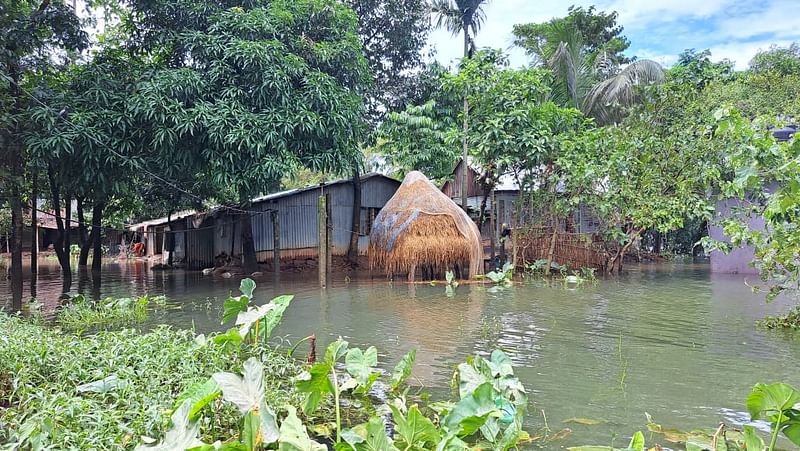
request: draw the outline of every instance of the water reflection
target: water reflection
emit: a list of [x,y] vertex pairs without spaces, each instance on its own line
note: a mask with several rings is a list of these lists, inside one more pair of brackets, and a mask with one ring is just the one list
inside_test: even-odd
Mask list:
[[[558,284],[527,284],[492,293],[483,286],[461,285],[450,298],[442,286],[391,284],[382,279],[347,282],[335,278],[331,288],[320,291],[314,277],[284,275],[277,283],[271,273],[258,278],[257,299],[263,301],[280,294],[291,293],[297,295],[275,335],[293,342],[314,333],[318,338],[318,352],[341,335],[355,346],[376,345],[382,366],[389,369],[410,349],[418,349],[413,379],[434,393],[446,393],[454,366],[469,355],[498,347],[508,351],[533,399],[527,428],[537,430],[542,424],[540,410],[544,410],[553,431],[568,425],[575,433],[557,446],[610,442],[612,432],[623,437],[643,428],[647,411],[662,425],[681,428],[712,427],[724,420],[741,421],[745,397],[755,382],[783,380],[800,386],[794,365],[800,358],[797,335],[767,333],[752,327],[757,318],[787,310],[793,302],[787,298],[765,305],[762,296],[751,293],[741,277],[711,275],[703,264],[666,264],[630,268],[628,274],[569,290]],[[163,322],[207,333],[231,327],[219,323],[223,298],[238,289],[239,280],[208,277],[196,272],[150,270],[145,262],[107,263],[102,274],[78,269],[70,293],[82,292],[92,297],[163,294],[172,299],[169,308],[153,310],[147,328]],[[61,301],[62,283],[58,268],[43,262],[35,279],[28,280],[21,300],[36,299],[51,313]],[[571,417],[586,417],[606,421],[597,427],[561,423]],[[7,279],[0,282],[1,301],[12,302]]]

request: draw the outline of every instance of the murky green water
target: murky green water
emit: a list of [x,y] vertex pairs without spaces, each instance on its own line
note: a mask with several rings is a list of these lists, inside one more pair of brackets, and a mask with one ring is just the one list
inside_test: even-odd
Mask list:
[[[339,282],[325,292],[317,288],[315,274],[274,285],[270,276],[263,277],[256,292],[260,301],[284,292],[297,295],[276,334],[293,340],[315,333],[321,348],[340,335],[356,346],[375,345],[380,351],[381,364],[389,369],[408,349],[417,348],[416,382],[435,394],[446,393],[454,365],[470,354],[501,347],[512,357],[522,380],[533,396],[527,426],[532,433],[547,425],[553,432],[568,427],[574,431],[566,439],[546,445],[550,449],[589,443],[609,444],[615,434],[619,446],[636,430],[645,430],[645,411],[662,425],[683,428],[716,426],[721,420],[734,425],[746,420],[743,400],[754,383],[782,380],[800,387],[800,336],[756,330],[752,322],[766,314],[787,310],[792,302],[786,298],[765,306],[762,295],[752,294],[741,276],[711,275],[706,264],[677,264],[631,267],[626,275],[573,289],[532,283],[493,293],[481,286],[459,286],[454,297],[447,298],[443,287],[387,283],[383,280]],[[76,274],[72,289],[101,296],[149,292],[169,296],[173,308],[154,312],[150,324],[167,323],[206,332],[223,329],[219,324],[222,299],[238,287],[238,279],[217,279],[196,273],[149,271],[144,263],[108,264],[99,285]],[[57,305],[61,285],[57,269],[50,264],[41,269],[35,293],[48,310]],[[576,417],[598,420],[602,423],[590,426],[564,422]],[[8,298],[8,281],[0,281],[0,293]]]

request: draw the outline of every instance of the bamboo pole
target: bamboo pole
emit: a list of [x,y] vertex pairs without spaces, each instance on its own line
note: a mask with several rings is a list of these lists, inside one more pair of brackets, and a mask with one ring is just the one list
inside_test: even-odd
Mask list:
[[277,209],[271,212],[271,216],[273,231],[273,271],[275,276],[278,277],[280,272],[280,238],[279,217]]
[[318,257],[319,283],[321,288],[325,288],[327,285],[327,221],[326,195],[320,195],[318,199]]

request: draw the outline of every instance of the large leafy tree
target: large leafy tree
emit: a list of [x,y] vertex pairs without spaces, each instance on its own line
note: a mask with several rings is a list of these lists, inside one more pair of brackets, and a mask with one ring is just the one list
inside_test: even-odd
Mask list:
[[240,224],[245,269],[253,272],[257,267],[250,215],[247,211],[251,197],[275,188],[283,175],[301,166],[325,172],[349,171],[357,160],[358,148],[364,129],[362,95],[367,79],[367,68],[357,31],[357,17],[347,6],[328,0],[274,1],[269,2],[215,3],[185,0],[179,3],[142,1],[134,3],[144,18],[139,25],[149,32],[144,42],[155,40],[168,66],[157,68],[149,79],[141,83],[128,105],[133,115],[150,126],[154,134],[147,144],[167,160],[163,163],[176,173],[186,170],[183,161],[192,162],[190,168],[216,188],[218,199],[233,205],[242,213]]
[[589,65],[598,65],[601,71],[633,61],[623,54],[630,47],[630,42],[623,34],[623,27],[617,23],[618,14],[614,11],[608,13],[596,10],[594,6],[588,8],[569,6],[567,16],[559,18],[554,18],[547,22],[539,23],[518,24],[513,26],[513,33],[515,37],[514,44],[522,48],[541,63],[545,63],[556,50],[560,42],[567,42],[563,39],[554,39],[554,34],[570,29],[576,30],[585,46],[585,51]]
[[[475,37],[486,19],[484,7],[489,0],[435,0],[432,5],[432,10],[436,19],[436,28],[444,28],[455,36],[463,34],[463,52],[465,60],[471,57],[476,50]],[[468,157],[469,104],[467,98],[468,92],[464,91],[463,112],[462,158],[465,162]],[[461,199],[462,208],[467,209],[467,190],[462,188]],[[462,174],[462,186],[466,187],[468,178],[466,169]]]
[[11,268],[12,289],[15,299],[21,296],[22,278],[22,191],[25,184],[25,163],[27,155],[22,137],[30,123],[29,118],[31,102],[30,94],[36,87],[39,75],[52,65],[64,62],[64,52],[68,50],[80,50],[86,46],[86,34],[82,32],[79,21],[72,8],[62,0],[22,1],[4,1],[0,3],[0,84],[0,147],[2,151],[2,172],[0,176],[0,191],[4,197],[8,197],[12,213]]

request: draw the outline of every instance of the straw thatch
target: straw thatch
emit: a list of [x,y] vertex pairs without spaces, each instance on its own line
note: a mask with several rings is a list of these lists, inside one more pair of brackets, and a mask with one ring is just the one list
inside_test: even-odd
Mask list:
[[436,273],[442,274],[458,265],[463,270],[469,268],[470,277],[481,273],[483,253],[478,228],[463,210],[437,188],[421,172],[413,171],[406,176],[401,186],[376,217],[370,234],[369,255],[371,267],[381,267],[387,274],[407,273],[411,281],[417,269],[427,268]]

